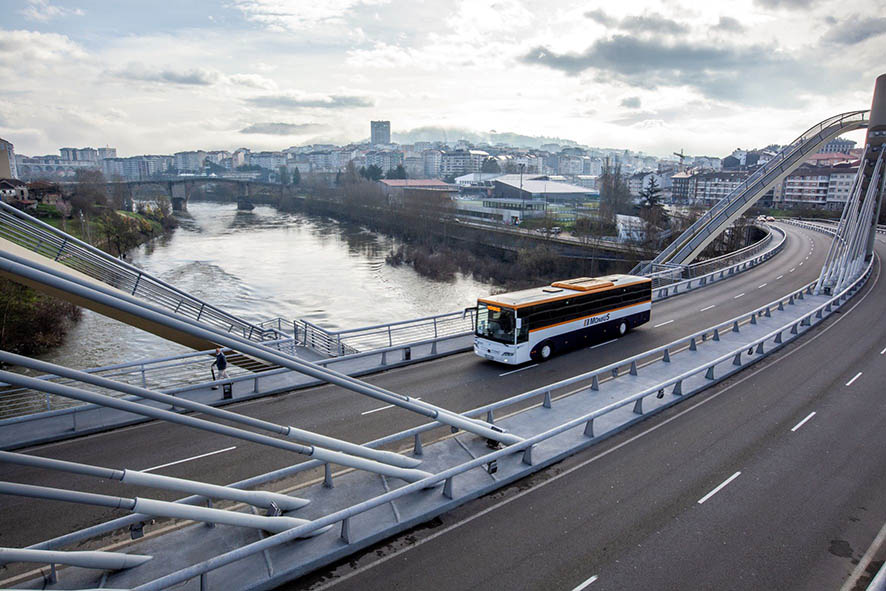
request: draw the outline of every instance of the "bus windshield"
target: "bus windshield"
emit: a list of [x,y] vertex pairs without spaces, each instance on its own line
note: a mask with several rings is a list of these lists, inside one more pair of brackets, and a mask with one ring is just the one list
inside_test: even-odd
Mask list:
[[477,315],[477,328],[476,335],[485,338],[499,342],[509,344],[514,344],[516,331],[515,323],[515,311],[511,309],[484,303],[479,303]]

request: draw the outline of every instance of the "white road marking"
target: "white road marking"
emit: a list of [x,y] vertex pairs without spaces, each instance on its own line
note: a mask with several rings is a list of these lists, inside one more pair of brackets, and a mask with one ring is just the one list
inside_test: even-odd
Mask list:
[[813,411],[806,417],[797,424],[791,429],[791,432],[795,432],[814,416],[816,415],[816,411]]
[[149,472],[163,468],[206,457],[229,451],[236,449],[236,446],[226,448],[210,452],[187,458],[156,466],[141,470],[143,472]]
[[531,365],[521,368],[520,368],[499,374],[500,377],[508,375],[533,368],[539,365],[538,363]]
[[573,589],[572,591],[581,591],[594,582],[598,579],[598,575],[594,575]]
[[702,504],[709,499],[726,486],[741,474],[740,470],[731,476],[706,495],[699,500],[698,499],[698,504]]
[[615,342],[618,339],[613,339],[611,340],[597,344],[593,346],[589,347],[589,349],[593,349],[599,347]]
[[845,384],[846,386],[850,386],[851,385],[861,376],[863,372],[858,372],[854,377]]
[[886,354],[886,348],[884,348],[880,353],[880,355],[882,355]]
[[780,275],[775,279],[778,280],[779,280],[784,277],[784,275]]
[[758,289],[760,289],[768,285],[768,283],[764,283],[760,285],[759,284]]
[[676,320],[672,319],[665,322],[655,325],[654,324],[654,328],[657,328],[674,322]]
[[361,415],[366,415],[371,414],[375,412],[381,411],[387,409],[392,408],[396,405],[387,405],[382,407],[381,407],[369,410],[369,411],[362,412]]
[[715,307],[715,305],[710,305],[700,310],[700,312],[703,312],[711,309]]
[[[388,405],[381,407],[369,410],[369,411],[362,412],[361,415],[366,415],[370,414],[395,407],[395,405],[391,404],[393,405]],[[422,400],[420,399],[422,398],[418,397],[414,399],[417,400]]]
[[801,266],[805,263],[801,261],[799,264],[799,266]]
[[737,299],[744,296],[745,294],[746,293],[742,293],[737,295],[732,299]]
[[796,267],[791,269],[788,271],[791,273],[795,271]]

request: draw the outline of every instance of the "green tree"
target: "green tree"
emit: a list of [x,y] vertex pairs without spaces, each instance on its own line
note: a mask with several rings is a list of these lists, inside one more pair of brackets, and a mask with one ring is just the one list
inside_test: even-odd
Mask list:
[[87,214],[95,213],[98,209],[105,206],[108,202],[107,187],[106,181],[104,176],[99,170],[82,169],[76,170],[75,181],[71,198],[71,204],[74,211],[80,210]]
[[371,181],[377,181],[381,179],[383,175],[383,170],[379,166],[375,165],[371,165],[368,167],[361,167],[360,172],[361,176]]
[[385,178],[390,179],[406,179],[408,176],[406,171],[402,164],[395,168],[391,169],[386,173]]
[[291,180],[291,184],[294,186],[298,186],[301,182],[301,175],[299,170],[297,166],[293,170]]
[[482,163],[481,167],[480,172],[485,173],[501,173],[501,168],[496,158],[488,158]]
[[661,189],[658,185],[654,176],[651,176],[647,186],[641,189],[639,193],[641,200],[641,205],[647,209],[661,206]]

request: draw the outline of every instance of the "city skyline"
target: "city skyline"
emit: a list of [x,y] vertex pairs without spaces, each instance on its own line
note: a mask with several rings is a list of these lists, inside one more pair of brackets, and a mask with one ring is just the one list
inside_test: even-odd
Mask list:
[[517,0],[403,3],[398,0],[340,0],[317,6],[274,0],[233,1],[222,6],[203,1],[158,12],[131,5],[124,11],[98,0],[59,2],[32,0],[6,10],[0,34],[0,69],[6,81],[0,103],[0,134],[24,154],[48,154],[65,145],[115,145],[122,154],[169,153],[191,149],[276,149],[311,143],[347,144],[369,138],[367,120],[391,120],[393,134],[425,127],[557,137],[596,147],[625,148],[662,156],[681,148],[692,154],[726,155],[734,149],[788,142],[812,124],[837,112],[868,107],[872,81],[886,48],[886,18],[864,16],[864,1],[762,0],[698,7],[677,2],[632,4],[630,10],[596,4],[553,3],[542,10]]

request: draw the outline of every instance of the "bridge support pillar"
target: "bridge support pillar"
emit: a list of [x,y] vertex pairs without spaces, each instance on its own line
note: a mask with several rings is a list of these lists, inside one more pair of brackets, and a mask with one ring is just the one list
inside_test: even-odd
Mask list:
[[186,211],[187,207],[188,191],[185,183],[179,183],[169,182],[169,193],[170,193],[173,211]]

